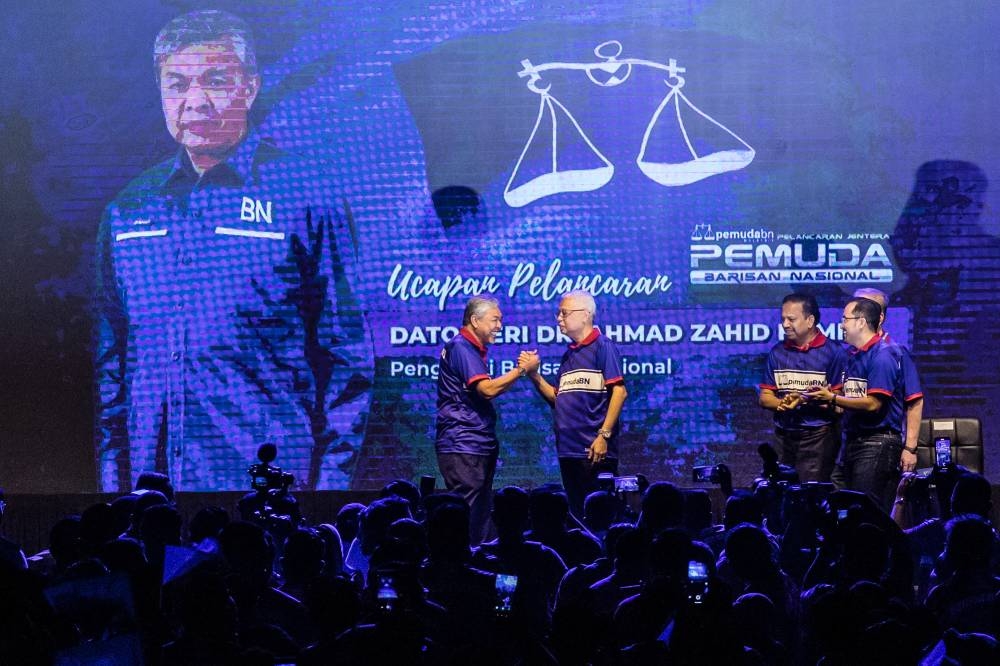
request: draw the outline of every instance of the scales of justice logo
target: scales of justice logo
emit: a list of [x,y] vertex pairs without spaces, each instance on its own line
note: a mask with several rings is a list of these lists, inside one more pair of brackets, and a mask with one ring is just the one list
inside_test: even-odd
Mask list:
[[[614,39],[600,44],[593,51],[598,60],[591,62],[548,62],[536,65],[527,59],[521,61],[520,78],[528,78],[527,88],[539,98],[538,114],[531,132],[504,188],[504,200],[511,207],[522,207],[542,198],[561,193],[595,191],[611,181],[616,168],[603,154],[567,107],[552,94],[552,84],[543,82],[543,73],[562,71],[582,71],[594,85],[610,88],[626,83],[635,68],[649,68],[665,72],[667,92],[646,126],[636,159],[639,170],[651,180],[665,187],[683,186],[720,174],[745,168],[754,160],[755,150],[737,134],[697,107],[683,92],[685,68],[679,67],[675,59],[669,59],[667,64],[636,58],[619,58],[623,50],[622,44]],[[570,139],[581,139],[593,156],[586,166],[571,163],[580,159],[560,161],[560,131],[569,133]],[[547,170],[530,174],[525,158],[529,151],[544,151]],[[657,142],[672,143],[681,147],[668,158],[660,156],[664,151],[657,151]],[[709,135],[717,137],[710,141],[699,140]]]

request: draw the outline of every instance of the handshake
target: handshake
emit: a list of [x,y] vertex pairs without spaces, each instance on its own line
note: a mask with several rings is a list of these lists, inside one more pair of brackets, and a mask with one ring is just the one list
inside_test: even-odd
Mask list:
[[540,357],[536,350],[526,350],[519,353],[517,364],[518,370],[525,374],[533,374],[537,373],[540,365]]

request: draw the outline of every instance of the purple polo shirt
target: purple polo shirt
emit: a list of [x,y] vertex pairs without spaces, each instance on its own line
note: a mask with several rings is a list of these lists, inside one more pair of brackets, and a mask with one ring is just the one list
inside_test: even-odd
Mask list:
[[894,344],[899,348],[902,355],[902,368],[904,388],[904,399],[907,404],[918,399],[924,397],[915,362],[909,349],[903,345],[891,341],[887,333],[883,335],[883,343],[890,344]]
[[[557,377],[556,397],[554,406],[557,453],[560,458],[586,458],[588,449],[602,427],[609,407],[611,386],[624,383],[619,352],[613,342],[604,336],[595,328],[583,341],[569,345],[562,358]],[[621,426],[617,422],[608,441],[608,458],[617,458],[617,437]]]
[[880,335],[874,335],[863,347],[849,351],[850,359],[844,383],[844,396],[852,398],[862,397],[871,394],[883,397],[882,406],[875,412],[864,412],[856,410],[844,410],[845,431],[850,438],[882,431],[901,433],[903,429],[904,387],[902,352],[899,346],[892,343],[886,343]]
[[[774,392],[779,399],[791,392],[803,392],[813,387],[824,387],[836,392],[841,389],[842,378],[848,362],[847,353],[841,345],[830,342],[822,332],[818,332],[807,345],[797,346],[787,340],[772,347],[767,358],[763,382],[759,385],[761,389],[768,389]],[[773,413],[775,427],[785,430],[797,430],[827,425],[833,420],[834,412],[828,406],[806,401],[798,409]]]
[[496,412],[492,402],[479,394],[474,385],[479,381],[490,378],[486,362],[487,349],[463,327],[458,335],[448,342],[441,351],[437,384],[437,410],[435,450],[439,453],[457,453],[477,455],[495,455],[499,449],[496,435]]

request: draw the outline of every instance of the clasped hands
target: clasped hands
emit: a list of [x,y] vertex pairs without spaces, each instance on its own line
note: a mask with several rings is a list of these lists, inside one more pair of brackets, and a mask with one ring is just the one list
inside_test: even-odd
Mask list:
[[517,365],[518,369],[523,371],[528,374],[533,374],[537,372],[540,365],[540,357],[536,350],[524,350],[519,353]]
[[776,409],[780,412],[793,410],[808,402],[821,405],[825,405],[833,401],[834,393],[827,388],[820,386],[812,386],[806,392],[791,391],[782,396]]
[[793,391],[785,394],[779,399],[779,403],[776,409],[779,412],[794,410],[804,403],[804,398],[801,393]]

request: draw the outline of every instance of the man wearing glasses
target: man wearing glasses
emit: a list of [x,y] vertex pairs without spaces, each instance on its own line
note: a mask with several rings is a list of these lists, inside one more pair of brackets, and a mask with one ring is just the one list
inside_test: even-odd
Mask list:
[[589,493],[598,489],[597,479],[600,472],[617,473],[619,421],[626,394],[619,350],[594,325],[596,305],[592,295],[584,291],[574,291],[566,294],[560,302],[556,320],[560,331],[572,340],[562,358],[554,387],[538,373],[537,353],[522,351],[521,362],[534,365],[528,374],[538,392],[554,409],[556,442],[561,474],[572,512],[578,517],[582,516],[584,500]]
[[759,405],[774,412],[775,444],[781,462],[795,468],[801,481],[829,482],[840,443],[840,434],[836,420],[836,410],[828,405],[804,400],[802,394],[810,388],[820,386],[839,392],[847,360],[847,354],[839,343],[829,341],[819,328],[820,312],[816,298],[810,294],[792,293],[782,300],[781,321],[785,336],[784,341],[773,346],[767,357],[764,380],[760,385]]
[[885,343],[882,336],[878,334],[881,312],[880,304],[867,298],[852,298],[845,307],[841,323],[845,341],[852,346],[842,395],[835,393],[828,388],[818,387],[804,394],[808,399],[843,409],[846,444],[842,461],[845,481],[848,488],[868,493],[879,505],[888,510],[887,500],[891,498],[898,476],[903,443],[904,386],[901,351],[897,345]]
[[[919,433],[922,418],[924,398],[915,362],[909,349],[902,345],[898,345],[902,353],[905,406],[904,434],[905,440],[901,461],[902,472],[910,472],[916,468]],[[880,305],[881,311],[880,324],[878,332],[886,343],[890,342],[889,335],[883,331],[887,310],[888,297],[886,293],[874,288],[860,288],[854,292],[853,296],[871,299]]]

